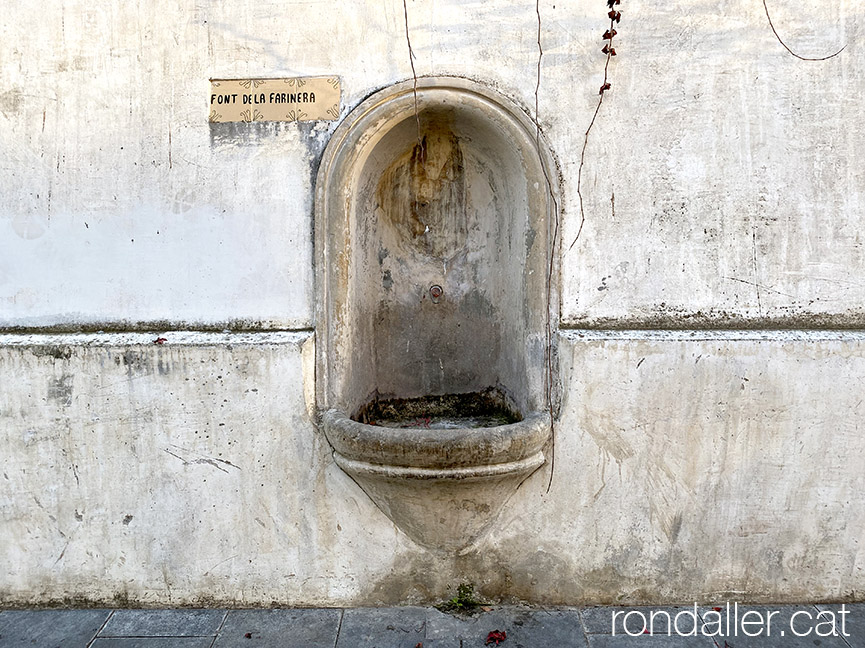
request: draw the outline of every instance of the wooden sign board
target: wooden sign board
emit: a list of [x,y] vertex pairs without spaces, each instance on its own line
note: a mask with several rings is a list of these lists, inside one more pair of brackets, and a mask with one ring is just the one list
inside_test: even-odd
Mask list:
[[222,122],[293,121],[334,120],[339,119],[341,92],[339,77],[306,77],[302,78],[263,79],[212,79],[211,84],[209,121],[213,123]]

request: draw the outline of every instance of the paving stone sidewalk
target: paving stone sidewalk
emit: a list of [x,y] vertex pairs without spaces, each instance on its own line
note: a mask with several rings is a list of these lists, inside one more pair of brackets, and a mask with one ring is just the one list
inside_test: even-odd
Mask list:
[[500,648],[657,648],[663,646],[701,646],[707,648],[750,648],[754,646],[801,648],[865,648],[865,604],[829,605],[804,604],[793,606],[749,606],[699,607],[696,612],[699,631],[694,637],[694,607],[601,607],[543,609],[505,606],[493,608],[471,617],[459,617],[422,607],[327,609],[207,610],[177,609],[164,610],[92,609],[54,610],[0,610],[0,648],[308,648],[471,648],[484,646],[490,631],[502,631],[507,635]]

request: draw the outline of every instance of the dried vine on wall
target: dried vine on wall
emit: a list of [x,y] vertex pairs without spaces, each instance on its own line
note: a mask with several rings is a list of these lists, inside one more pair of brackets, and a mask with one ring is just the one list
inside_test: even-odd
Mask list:
[[798,59],[805,61],[823,61],[828,60],[837,56],[846,49],[846,44],[833,54],[824,57],[812,58],[802,56],[793,51],[781,38],[776,29],[772,21],[767,4],[767,0],[763,0],[763,5],[771,29],[779,43],[792,55]]
[[550,240],[548,270],[546,290],[546,328],[545,332],[546,380],[546,404],[550,418],[551,431],[550,472],[546,493],[550,491],[555,471],[555,455],[556,435],[554,389],[555,363],[553,339],[553,300],[552,287],[559,230],[559,205],[553,186],[543,159],[540,138],[539,95],[543,54],[542,39],[542,20],[540,10],[540,0],[536,0],[537,32],[537,41],[538,53],[536,85],[534,94],[535,104],[536,147],[540,163],[545,179],[548,195],[552,203],[553,220],[550,224],[551,235]]
[[578,171],[577,192],[580,210],[580,222],[577,233],[568,249],[572,249],[581,235],[585,221],[584,199],[581,191],[582,187],[583,168],[585,163],[585,157],[590,133],[594,125],[605,97],[605,93],[611,89],[611,84],[609,80],[609,68],[612,57],[618,55],[613,45],[614,39],[618,32],[615,28],[621,21],[622,13],[617,7],[621,5],[621,0],[606,0],[609,11],[607,15],[610,21],[609,27],[602,37],[604,45],[601,50],[606,58],[604,68],[603,82],[599,90],[599,99],[591,120],[584,136]]
[[405,23],[405,35],[408,49],[409,61],[411,66],[413,81],[414,108],[417,126],[417,135],[420,158],[423,164],[424,149],[419,116],[417,85],[417,75],[414,63],[415,54],[414,54],[410,39],[408,17],[407,0],[403,0],[404,15]]
[[[540,0],[536,0],[535,9],[537,20],[537,45],[538,51],[536,85],[534,95],[535,108],[536,146],[552,206],[553,220],[550,224],[551,232],[549,263],[547,280],[546,353],[546,402],[551,422],[551,468],[547,491],[551,488],[555,470],[555,444],[556,438],[554,392],[553,311],[552,283],[555,266],[555,252],[559,234],[559,206],[548,171],[543,162],[540,133],[539,96],[543,55],[542,38],[542,18],[540,10]],[[568,249],[572,249],[581,236],[586,219],[582,185],[583,171],[590,134],[597,119],[607,91],[612,87],[609,75],[611,59],[617,55],[614,45],[614,40],[617,34],[616,26],[621,22],[621,0],[605,0],[608,8],[609,27],[602,36],[603,44],[601,51],[605,56],[602,84],[599,89],[597,105],[584,135],[577,177],[577,190],[580,212],[580,221],[577,232]],[[417,128],[418,145],[423,153],[423,145],[418,107],[417,76],[414,61],[415,56],[410,42],[407,0],[403,0],[406,39],[413,80],[414,103]],[[833,54],[825,57],[815,58],[804,57],[793,51],[781,38],[772,21],[766,0],[762,0],[770,27],[780,44],[792,55],[804,61],[823,61],[836,57],[845,49],[846,45]]]

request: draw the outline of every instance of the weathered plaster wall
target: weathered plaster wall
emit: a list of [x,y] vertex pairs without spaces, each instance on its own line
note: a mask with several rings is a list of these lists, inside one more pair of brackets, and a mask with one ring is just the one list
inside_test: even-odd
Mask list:
[[[0,148],[4,177],[0,217],[0,326],[91,325],[164,321],[194,325],[309,326],[311,315],[311,177],[333,124],[267,126],[207,125],[208,78],[339,74],[344,88],[343,114],[375,89],[409,77],[402,2],[193,3],[52,1],[39,4],[13,2],[0,26]],[[863,265],[862,228],[865,141],[860,89],[865,86],[865,49],[861,44],[865,6],[856,0],[770,1],[776,26],[792,47],[806,56],[823,56],[847,44],[840,56],[825,62],[802,62],[785,51],[772,34],[760,0],[627,1],[610,70],[612,86],[589,137],[582,182],[586,222],[578,244],[568,250],[580,224],[577,178],[582,147],[603,75],[600,35],[607,26],[604,1],[541,3],[543,56],[539,103],[541,124],[561,163],[564,193],[563,320],[578,326],[776,321],[862,323],[865,286],[852,274]],[[504,0],[474,3],[413,0],[407,5],[418,74],[454,74],[480,79],[533,109],[537,67],[537,20],[533,3]]]
[[3,448],[0,500],[0,547],[4,548],[0,600],[19,603],[74,602],[155,604],[370,604],[443,599],[458,582],[475,581],[483,595],[552,603],[720,600],[730,597],[769,601],[860,597],[863,593],[862,520],[865,514],[861,396],[855,386],[865,375],[865,336],[858,334],[652,334],[566,333],[562,340],[567,395],[557,435],[555,476],[547,495],[548,466],[532,476],[508,502],[492,534],[464,556],[439,555],[412,544],[332,461],[329,446],[310,424],[312,341],[307,334],[223,335],[169,334],[165,345],[153,345],[144,335],[1,339],[0,362],[4,398],[0,416],[0,442]]
[[[784,50],[769,28],[762,1],[627,3],[632,23],[622,21],[610,77],[613,86],[591,132],[583,174],[585,225],[579,241],[565,256],[563,321],[576,326],[703,326],[724,325],[863,326],[865,287],[857,277],[865,262],[862,233],[865,186],[865,130],[855,117],[862,110],[861,88],[865,87],[865,50],[861,42],[865,6],[860,2],[768,1],[776,27],[791,46],[807,57],[827,56],[847,44],[840,56],[824,62],[802,62]],[[577,169],[587,115],[592,100],[570,89],[557,108],[565,113],[568,100],[576,102],[579,116],[570,130],[560,120],[551,120],[552,137],[567,169]],[[576,235],[579,211],[572,170],[565,177],[571,189],[564,238],[569,246]]]
[[[473,580],[485,594],[545,602],[693,600],[725,595],[764,601],[863,596],[864,499],[859,384],[865,377],[862,334],[831,334],[815,329],[865,327],[862,236],[865,147],[861,91],[865,84],[865,4],[857,0],[767,0],[776,28],[795,52],[816,58],[848,47],[827,62],[802,62],[785,51],[770,29],[761,0],[624,0],[607,93],[582,152],[604,74],[600,36],[608,25],[604,0],[541,1],[543,58],[538,99],[541,126],[560,165],[562,198],[562,325],[560,348],[564,405],[557,431],[555,480],[546,495],[547,471],[533,476],[512,499],[492,535],[464,557],[439,557],[413,545],[330,460],[330,450],[311,422],[313,299],[312,209],[315,168],[336,123],[207,125],[208,78],[337,75],[343,80],[343,116],[374,90],[410,77],[401,1],[312,0],[282,3],[51,0],[37,4],[11,0],[0,22],[0,327],[21,332],[0,337],[0,602],[35,603],[68,600],[146,604],[229,603],[352,604],[436,599],[459,581]],[[533,1],[407,0],[417,73],[461,75],[489,84],[534,112],[538,62],[537,18]],[[669,332],[697,327],[798,328],[793,332]],[[48,328],[142,332],[50,338]],[[229,328],[251,334],[194,333]]]

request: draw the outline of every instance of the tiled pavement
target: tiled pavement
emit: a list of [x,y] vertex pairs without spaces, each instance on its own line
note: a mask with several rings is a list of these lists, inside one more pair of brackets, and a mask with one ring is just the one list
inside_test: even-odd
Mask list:
[[[654,648],[664,646],[703,646],[707,648],[750,648],[756,646],[800,648],[865,648],[865,604],[739,607],[698,607],[698,635],[694,637],[694,607],[615,608],[603,607],[544,609],[505,606],[492,608],[472,617],[455,617],[431,608],[412,607],[390,608],[233,610],[0,610],[0,648],[347,648],[466,648],[483,646],[490,632],[496,630],[507,633],[501,648]],[[641,630],[651,621],[653,633]],[[668,635],[667,620],[673,622]]]

